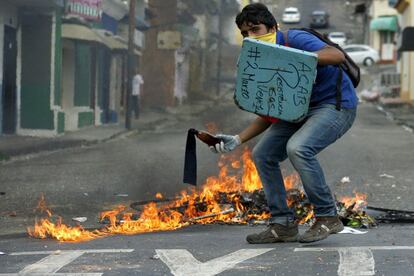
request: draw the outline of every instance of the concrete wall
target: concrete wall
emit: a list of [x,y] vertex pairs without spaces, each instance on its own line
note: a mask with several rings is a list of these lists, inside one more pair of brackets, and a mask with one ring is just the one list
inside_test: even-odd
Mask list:
[[[101,124],[99,120],[101,111],[97,100],[98,86],[96,82],[98,75],[99,68],[93,69],[96,62],[92,54],[94,47],[91,43],[67,39],[63,39],[60,45],[62,45],[61,70],[59,73],[61,81],[61,90],[59,96],[60,106],[56,106],[57,108],[55,113],[57,129],[58,134],[65,131],[75,131],[82,127],[96,124],[97,125]],[[95,76],[91,75],[95,72]]]
[[144,80],[143,91],[143,105],[162,108],[174,105],[175,71],[175,49],[159,49],[157,42],[157,36],[159,32],[172,30],[171,23],[176,21],[177,7],[177,0],[171,0],[167,1],[163,0],[149,0],[149,7],[156,7],[157,16],[151,20],[150,24],[153,26],[160,26],[157,28],[151,28],[146,33],[146,46],[142,58],[142,67],[141,65]]
[[202,14],[200,15],[195,15],[196,21],[194,24],[194,28],[198,30],[198,34],[200,39],[200,45],[203,49],[204,48],[207,46],[206,42],[209,30],[206,27],[207,18],[206,15]]
[[118,120],[119,122],[120,108],[120,104],[122,92],[122,56],[119,54],[113,54],[112,59],[111,65],[111,69],[110,92],[110,106],[109,104],[110,110],[117,112]]
[[[410,56],[408,60],[408,61],[410,65],[410,81],[409,94],[409,98],[410,100],[414,100],[414,53],[412,52],[410,52]],[[411,4],[408,9],[407,19],[409,20],[409,26],[414,26],[414,18],[413,20],[414,12],[414,5],[412,4]]]
[[4,39],[4,32],[3,17],[0,13],[0,135],[2,132],[3,126],[2,121],[3,123],[3,105],[2,98],[3,92],[3,59]]
[[240,32],[236,24],[235,25],[235,20],[236,14],[232,15],[227,14],[223,19],[222,25],[223,27],[223,37],[225,37],[230,44],[235,45],[239,44],[238,37],[234,34],[240,33]]
[[372,14],[373,18],[374,18],[385,15],[396,15],[398,14],[396,10],[393,8],[389,6],[388,0],[374,0],[376,1],[372,1],[372,9],[373,7]]
[[[401,56],[401,63],[400,61],[401,67],[401,98],[408,100],[414,100],[414,52],[403,52]],[[409,26],[414,26],[414,18],[413,20],[414,12],[414,5],[412,4],[406,8],[401,17],[402,28]]]
[[65,114],[65,130],[73,130],[77,129],[77,112],[74,108],[74,100],[75,82],[74,83],[75,76],[75,51],[74,42],[69,40],[63,40],[63,55],[62,82],[62,108]]

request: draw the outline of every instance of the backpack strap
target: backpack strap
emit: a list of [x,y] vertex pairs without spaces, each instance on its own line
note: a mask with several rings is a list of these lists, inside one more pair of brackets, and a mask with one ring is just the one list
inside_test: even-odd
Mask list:
[[342,87],[343,71],[341,67],[339,66],[338,65],[339,72],[338,79],[337,77],[336,90],[337,90],[336,97],[336,108],[339,112],[341,109],[342,91]]
[[[339,72],[336,84],[336,91],[337,89],[336,98],[336,108],[339,112],[341,110],[342,90],[343,71],[340,65],[338,67]],[[288,38],[288,30],[284,32],[282,32],[284,41],[284,46],[289,47]],[[319,37],[320,36],[316,35],[314,30],[310,29],[303,28],[301,29],[297,29],[300,30],[305,31],[314,35],[317,37]]]
[[284,46],[289,47],[290,47],[288,41],[288,29],[287,31],[283,31],[282,33],[284,41]]

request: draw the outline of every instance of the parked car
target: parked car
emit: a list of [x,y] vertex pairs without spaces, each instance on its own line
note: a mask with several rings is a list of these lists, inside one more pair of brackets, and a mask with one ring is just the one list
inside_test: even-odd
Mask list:
[[379,56],[378,51],[374,49],[367,45],[355,44],[351,44],[343,47],[343,48],[348,55],[353,59],[355,63],[360,64],[362,64],[366,66],[371,66],[375,64],[375,63],[379,61]]
[[312,28],[328,28],[329,26],[329,15],[328,13],[324,11],[319,10],[317,11],[313,11],[311,15],[311,19],[310,26]]
[[282,16],[282,22],[285,23],[299,23],[301,19],[301,16],[299,11],[298,8],[294,7],[289,7],[285,9]]
[[342,47],[345,46],[347,40],[346,36],[344,32],[332,32],[328,34],[328,38],[333,42],[337,44]]

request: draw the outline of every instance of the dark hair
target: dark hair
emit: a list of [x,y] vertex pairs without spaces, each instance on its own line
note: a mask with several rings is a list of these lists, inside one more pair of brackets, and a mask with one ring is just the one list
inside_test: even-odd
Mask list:
[[243,23],[263,24],[267,26],[268,29],[275,27],[277,28],[277,22],[272,14],[264,4],[260,3],[254,3],[245,6],[242,10],[236,17],[235,21],[239,29],[240,29]]

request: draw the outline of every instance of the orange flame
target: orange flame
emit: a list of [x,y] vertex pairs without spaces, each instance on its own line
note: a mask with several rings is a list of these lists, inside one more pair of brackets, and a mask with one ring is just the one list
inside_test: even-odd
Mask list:
[[162,194],[158,192],[159,193],[156,193],[155,197],[158,199],[162,199],[163,197],[163,195]]
[[47,206],[44,196],[43,192],[40,196],[36,210],[40,211],[41,213],[45,213],[50,217],[53,215]]
[[[108,221],[108,225],[101,230],[89,231],[84,229],[80,226],[71,227],[63,224],[61,218],[55,223],[50,220],[51,212],[47,212],[50,217],[36,222],[34,228],[27,230],[30,236],[38,238],[52,238],[62,241],[85,241],[113,234],[125,234],[129,235],[147,232],[174,230],[188,225],[192,223],[205,224],[221,221],[232,223],[246,223],[250,220],[264,220],[269,218],[270,214],[266,212],[259,214],[247,213],[244,218],[239,216],[247,211],[240,201],[240,192],[252,192],[262,188],[260,179],[251,157],[251,152],[245,148],[240,160],[235,160],[228,156],[223,156],[219,163],[220,173],[216,176],[208,177],[200,190],[191,189],[181,192],[179,199],[163,205],[153,202],[145,205],[139,216],[135,218],[133,213],[124,206],[119,206],[113,210],[102,212],[100,216],[101,220]],[[285,178],[285,185],[287,189],[298,186],[299,177],[295,174]],[[38,208],[44,210],[49,210],[42,196]],[[161,199],[162,195],[157,193],[156,198]],[[230,207],[222,202],[231,202]]]
[[338,201],[344,203],[345,207],[348,208],[354,205],[352,209],[355,210],[356,210],[367,205],[367,194],[359,193],[355,191],[354,192],[354,197],[344,196],[339,197]]
[[110,226],[107,227],[106,232],[113,234],[128,234],[128,235],[141,233],[146,232],[151,232],[164,230],[173,230],[184,226],[185,225],[181,222],[182,214],[178,212],[174,211],[170,211],[168,214],[164,211],[159,211],[155,203],[150,203],[145,206],[143,212],[138,220],[131,220],[132,213],[126,213],[122,214],[122,219],[118,225],[115,219],[113,219],[117,217],[115,216],[121,213],[122,208],[118,208],[118,209],[114,211],[104,212],[101,215],[101,219],[108,218],[110,221]]
[[55,239],[59,241],[72,242],[86,241],[96,239],[107,234],[98,230],[92,231],[86,230],[80,226],[75,226],[73,227],[62,224],[62,220],[59,216],[56,223],[53,222],[48,219],[42,219],[38,222],[36,220],[34,228],[28,228],[28,234],[33,237],[40,238],[44,239],[49,237]]
[[286,190],[289,190],[297,188],[299,186],[300,180],[299,175],[296,173],[289,175],[284,178],[284,185]]

